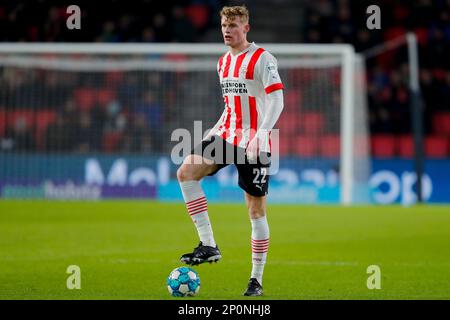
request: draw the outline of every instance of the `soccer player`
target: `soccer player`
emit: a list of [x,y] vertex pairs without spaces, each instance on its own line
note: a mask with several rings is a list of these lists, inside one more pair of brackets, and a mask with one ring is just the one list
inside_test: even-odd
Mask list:
[[[251,223],[252,271],[244,296],[259,296],[263,294],[262,280],[269,244],[269,228],[266,216],[266,197],[268,190],[270,159],[270,132],[283,110],[283,86],[277,70],[277,60],[267,51],[253,43],[247,42],[247,34],[250,30],[248,9],[244,6],[223,7],[220,13],[223,39],[229,50],[218,60],[217,69],[225,105],[222,116],[201,143],[193,149],[190,155],[186,157],[176,173],[188,211],[198,231],[200,242],[193,252],[185,254],[180,258],[182,262],[193,265],[209,262],[217,262],[222,256],[213,236],[213,232],[208,215],[207,202],[199,180],[208,175],[213,175],[226,166],[233,163],[237,168],[239,175],[239,186],[243,189]],[[230,154],[234,157],[229,161]]]

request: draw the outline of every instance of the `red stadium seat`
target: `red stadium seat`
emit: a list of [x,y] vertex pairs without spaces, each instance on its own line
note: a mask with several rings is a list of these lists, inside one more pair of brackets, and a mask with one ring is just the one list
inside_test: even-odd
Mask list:
[[116,98],[115,91],[108,89],[99,89],[101,90],[97,90],[96,95],[97,96],[96,101],[102,105],[103,106],[107,105],[110,102]]
[[432,70],[432,74],[436,80],[441,81],[445,81],[445,79],[447,75],[447,70],[438,68],[436,68]]
[[432,122],[434,133],[438,134],[439,135],[450,135],[450,112],[439,112],[432,115]]
[[323,129],[324,125],[324,121],[323,114],[319,112],[306,112],[308,113],[303,113],[300,115],[300,119],[301,125],[303,129],[303,132],[310,135],[311,134],[315,134],[319,133],[324,130]]
[[371,140],[371,144],[372,156],[382,158],[387,158],[394,157],[395,155],[395,140],[394,136],[385,134],[387,135],[376,135],[372,136]]
[[35,117],[34,111],[30,110],[13,110],[15,111],[11,111],[7,112],[6,117],[6,123],[7,127],[14,127],[15,124],[18,119],[22,119],[25,121],[26,127],[30,129],[33,127],[34,123],[34,115]]
[[35,128],[36,136],[36,140],[38,147],[39,148],[43,147],[45,133],[49,125],[56,121],[56,117],[57,115],[55,111],[47,110],[36,111],[36,119]]
[[56,120],[56,112],[51,110],[41,110],[36,112],[36,131],[39,131],[46,130],[48,126]]
[[113,72],[108,72],[105,77],[105,81],[107,86],[116,86],[120,84],[123,80],[124,76],[124,73],[119,71],[111,71]]
[[301,108],[301,95],[300,91],[296,90],[291,90],[284,93],[284,103],[285,107],[284,112],[298,112]]
[[414,146],[413,137],[410,135],[405,135],[397,138],[397,148],[399,157],[404,158],[413,158],[414,154]]
[[78,109],[84,111],[89,111],[94,105],[96,101],[96,90],[84,88],[79,88],[74,91],[74,99]]
[[417,41],[419,45],[426,45],[428,42],[428,29],[424,27],[418,27],[414,29],[414,32],[417,38]]
[[297,114],[293,112],[284,112],[286,113],[282,113],[277,123],[277,126],[280,130],[280,134],[285,135],[291,135],[297,133],[300,126],[300,122]]
[[3,137],[5,135],[6,131],[6,111],[2,109],[0,109],[0,137]]
[[107,152],[112,152],[117,151],[122,137],[122,133],[120,132],[108,132],[110,133],[106,133],[103,135],[102,142],[103,150]]
[[292,142],[292,148],[295,154],[302,157],[313,157],[317,155],[317,143],[316,138],[309,136],[302,135],[298,135]]
[[322,157],[331,158],[338,158],[340,154],[340,137],[337,135],[327,135],[319,138],[319,153]]
[[426,157],[435,158],[444,158],[448,156],[449,154],[449,139],[444,136],[429,136],[425,138],[424,149],[424,150]]
[[195,4],[191,5],[185,9],[185,13],[189,19],[196,29],[201,29],[206,26],[209,20],[209,11],[207,6],[200,4]]
[[407,31],[403,26],[393,26],[393,27],[386,28],[388,29],[384,32],[384,40],[387,41],[393,40],[405,35]]
[[290,142],[287,138],[281,139],[280,137],[279,144],[279,155],[281,156],[285,156],[290,154]]
[[341,80],[341,70],[338,68],[330,70],[330,79],[332,83],[336,86],[340,86]]

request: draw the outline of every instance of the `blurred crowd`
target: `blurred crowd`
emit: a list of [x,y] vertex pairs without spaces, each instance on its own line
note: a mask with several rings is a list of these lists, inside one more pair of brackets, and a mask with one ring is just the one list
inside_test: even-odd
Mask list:
[[[442,111],[450,112],[450,52],[450,0],[418,0],[412,1],[396,0],[374,1],[341,1],[320,0],[309,2],[307,18],[303,31],[305,42],[312,43],[353,43],[357,52],[365,53],[377,45],[394,41],[409,31],[414,32],[418,38],[420,66],[420,85],[423,93],[426,133],[433,133],[433,116]],[[406,46],[384,52],[367,60],[371,133],[384,133],[405,134],[410,132],[410,117],[408,84],[409,78]],[[369,30],[366,26],[368,15],[362,15],[371,4],[379,4],[381,11],[381,30]]]
[[[50,1],[46,0],[26,1],[4,0],[0,3],[0,41],[15,41],[66,42],[195,42],[201,34],[213,26],[217,20],[217,13],[225,1],[219,0],[174,0],[162,1],[146,0],[125,2],[112,0],[102,2],[86,1],[82,0],[65,3],[61,1]],[[67,13],[67,7],[72,4],[77,4],[81,10],[81,29],[74,32],[66,28],[66,21],[71,13]]]
[[[67,74],[62,78],[48,71],[45,77],[36,72],[20,75],[3,73],[1,86],[9,89],[0,91],[0,102],[5,105],[12,100],[23,108],[31,104],[34,108],[60,106],[58,110],[51,110],[50,123],[43,126],[39,139],[34,139],[26,120],[26,111],[19,111],[15,125],[1,128],[1,117],[5,117],[0,109],[0,132],[4,136],[1,141],[0,150],[62,150],[68,146],[73,150],[90,152],[94,151],[117,150],[133,152],[162,151],[165,147],[161,145],[164,124],[172,120],[178,109],[175,103],[171,103],[176,92],[172,91],[162,92],[161,88],[177,88],[176,79],[146,78],[142,75],[137,75],[118,81],[120,75],[112,73],[104,75],[105,79],[86,79]],[[358,52],[365,53],[372,47],[395,39],[412,30],[418,36],[420,67],[420,84],[422,92],[426,134],[436,134],[436,123],[450,115],[450,0],[388,0],[375,2],[364,0],[309,0],[302,5],[304,16],[298,40],[304,43],[352,43]],[[125,7],[123,1],[110,1],[103,4],[83,2],[83,28],[78,32],[71,32],[64,26],[67,17],[66,6],[56,5],[42,5],[49,1],[20,2],[7,0],[0,3],[0,41],[91,42],[199,42],[207,31],[219,27],[218,12],[224,4],[237,4],[233,1],[201,0],[159,2],[148,0],[128,2]],[[411,134],[408,85],[408,71],[406,47],[402,46],[367,59],[370,129],[372,134]],[[378,4],[381,9],[381,30],[369,30],[366,25],[367,18],[366,9],[370,4]],[[104,98],[83,88],[73,92],[79,82],[86,87],[90,80],[92,91],[101,83],[113,81],[118,87],[110,86],[104,93]],[[133,97],[134,105],[127,105],[127,94]],[[272,0],[274,5],[286,0]],[[279,34],[278,42],[283,42],[283,35]],[[272,1],[265,0],[263,6]],[[251,1],[254,7],[258,2]]]
[[15,151],[78,152],[82,153],[95,152],[111,152],[118,151],[136,153],[161,152],[164,134],[175,113],[174,94],[179,91],[176,73],[127,72],[125,77],[124,72],[79,73],[31,69],[9,68],[4,74],[0,84],[4,88],[0,93],[0,105],[15,107],[0,110],[0,145],[1,151]]

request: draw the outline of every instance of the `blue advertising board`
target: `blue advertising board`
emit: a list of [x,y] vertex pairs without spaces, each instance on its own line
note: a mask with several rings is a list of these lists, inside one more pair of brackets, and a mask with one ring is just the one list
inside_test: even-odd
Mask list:
[[[125,198],[156,199],[163,201],[181,201],[182,197],[176,177],[176,167],[168,157],[161,156],[83,155],[49,155],[3,154],[0,157],[0,194],[2,198],[90,199]],[[321,159],[281,158],[277,175],[270,176],[269,201],[275,203],[336,204],[340,202],[340,187],[338,170],[338,160]],[[386,204],[399,203],[407,205],[416,202],[415,194],[416,178],[411,160],[392,159],[390,160],[372,160],[372,170],[369,181],[355,189],[368,191],[367,203]],[[450,203],[450,159],[443,160],[426,160],[425,165],[425,173],[423,177],[424,200],[433,203]],[[228,166],[212,177],[205,178],[202,184],[209,201],[235,202],[243,200],[243,193],[237,185],[237,172],[233,166]]]

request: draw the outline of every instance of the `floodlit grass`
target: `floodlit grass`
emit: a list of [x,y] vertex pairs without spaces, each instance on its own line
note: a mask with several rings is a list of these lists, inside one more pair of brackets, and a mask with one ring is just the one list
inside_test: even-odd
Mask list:
[[[182,203],[177,204],[137,201],[70,202],[24,201],[0,201],[0,299],[177,299],[170,296],[165,285],[166,278],[172,269],[181,265],[178,260],[181,254],[191,251],[198,243],[197,233]],[[268,211],[271,239],[264,279],[265,299],[450,299],[450,208],[435,206],[411,207],[352,207],[269,205]],[[241,299],[251,272],[250,225],[244,204],[209,204],[209,210],[216,240],[224,258],[217,264],[206,264],[194,267],[199,272],[201,283],[199,295],[193,299]],[[69,276],[66,272],[68,265],[78,265],[81,269],[81,290],[67,290],[66,281]],[[381,290],[369,290],[366,285],[368,265],[378,265],[381,269]]]

